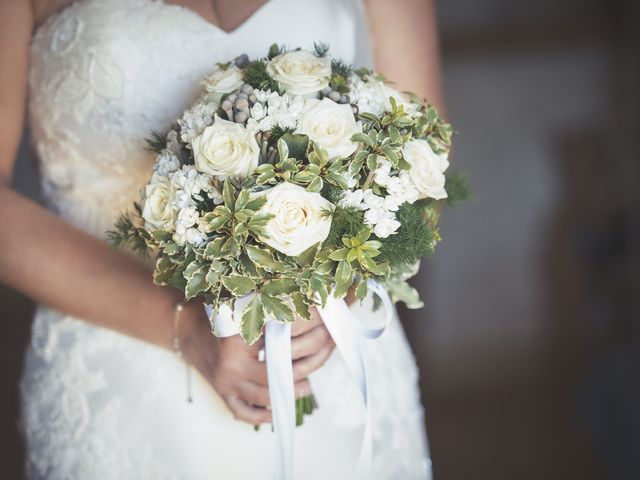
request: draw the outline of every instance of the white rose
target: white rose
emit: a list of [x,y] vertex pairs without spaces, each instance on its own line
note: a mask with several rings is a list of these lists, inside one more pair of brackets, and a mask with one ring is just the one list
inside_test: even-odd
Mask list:
[[192,142],[192,147],[194,154],[196,167],[200,172],[217,176],[223,179],[232,175],[238,175],[247,176],[254,172],[258,165],[259,153],[259,147],[252,132],[246,129],[240,124],[224,120],[217,117],[212,125],[208,127],[197,137]]
[[306,134],[313,141],[328,152],[330,159],[349,157],[357,148],[357,143],[350,141],[353,135],[362,131],[362,125],[356,121],[351,106],[346,104],[338,104],[327,98],[322,100],[309,99],[299,120],[296,132]]
[[427,198],[442,199],[447,197],[447,193],[445,189],[445,178],[444,173],[448,167],[448,162],[445,158],[434,153],[427,141],[419,139],[413,139],[403,145],[403,157],[409,163],[411,167],[408,172],[409,177],[419,194],[419,198]]
[[142,216],[148,226],[158,229],[169,230],[174,227],[176,215],[172,203],[173,203],[174,191],[172,186],[168,179],[164,178],[145,186],[145,198],[142,212]]
[[331,74],[331,60],[327,57],[318,57],[309,51],[303,50],[298,50],[281,54],[275,57],[268,63],[267,68],[268,73],[273,77],[286,92],[295,95],[311,95],[321,90],[329,85],[329,81]]
[[265,243],[278,251],[290,256],[297,256],[314,244],[324,241],[329,233],[332,219],[323,215],[323,210],[332,209],[333,205],[318,193],[308,192],[303,187],[290,183],[284,182],[264,192],[267,200],[260,212],[276,215],[267,224],[265,228],[269,238],[260,239]]
[[220,97],[224,94],[233,92],[234,91],[241,87],[244,82],[243,80],[242,71],[235,65],[231,64],[228,68],[224,69],[220,68],[206,78],[202,83],[202,85],[206,92],[216,94]]

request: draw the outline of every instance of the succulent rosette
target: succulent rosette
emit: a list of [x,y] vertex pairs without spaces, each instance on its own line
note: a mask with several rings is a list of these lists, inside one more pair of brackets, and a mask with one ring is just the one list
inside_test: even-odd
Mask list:
[[344,297],[352,289],[358,299],[366,298],[369,279],[384,285],[394,301],[404,301],[410,308],[422,305],[416,292],[406,281],[415,273],[421,258],[430,256],[439,240],[438,225],[442,203],[460,199],[466,188],[463,177],[448,172],[452,130],[432,106],[420,101],[415,95],[399,93],[372,70],[355,68],[329,56],[328,48],[318,43],[313,50],[287,50],[273,45],[265,58],[249,59],[245,54],[227,63],[216,65],[202,83],[202,95],[166,134],[156,135],[150,143],[157,155],[154,169],[135,215],[122,215],[111,235],[113,242],[156,254],[154,282],[182,289],[187,299],[199,296],[216,311],[225,305],[233,310],[236,299],[249,294],[255,295],[242,314],[240,333],[248,344],[260,338],[266,318],[292,323],[296,317],[309,318],[309,307],[324,304],[329,296]]

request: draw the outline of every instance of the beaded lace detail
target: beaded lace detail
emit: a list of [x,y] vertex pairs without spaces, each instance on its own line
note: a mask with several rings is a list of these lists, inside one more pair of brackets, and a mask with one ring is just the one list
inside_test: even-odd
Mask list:
[[[295,45],[311,45],[315,39],[330,39],[334,55],[353,60],[356,50],[355,23],[362,20],[356,0],[272,0],[236,31],[227,34],[186,8],[155,0],[79,0],[48,19],[32,38],[29,112],[32,137],[39,161],[43,191],[48,207],[70,223],[102,239],[119,213],[129,208],[150,173],[152,157],[145,149],[145,139],[154,131],[164,131],[194,99],[199,90],[198,82],[217,62],[244,52],[256,57],[273,41]],[[28,479],[148,479],[263,478],[271,474],[272,438],[266,428],[255,434],[252,428],[234,421],[217,395],[199,376],[194,379],[195,403],[186,405],[182,365],[171,353],[42,307],[36,313],[22,383],[24,426],[28,450]],[[428,479],[422,409],[417,388],[417,369],[397,319],[379,341],[368,346],[375,422],[374,479]],[[364,411],[356,389],[338,353],[333,355],[324,367],[310,377],[320,408],[297,432],[296,461],[297,478],[349,478],[357,457]],[[314,21],[288,22],[293,14]]]

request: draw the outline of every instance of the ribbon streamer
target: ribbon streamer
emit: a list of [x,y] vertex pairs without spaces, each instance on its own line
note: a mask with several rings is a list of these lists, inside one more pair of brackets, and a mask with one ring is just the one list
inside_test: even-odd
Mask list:
[[[382,286],[370,280],[367,287],[381,299],[385,310],[385,321],[380,327],[369,327],[353,314],[344,299],[328,298],[324,307],[317,307],[320,315],[334,341],[359,389],[365,405],[365,422],[361,450],[353,478],[357,480],[368,480],[371,472],[373,443],[373,426],[370,393],[368,387],[366,358],[364,340],[379,338],[393,318],[393,306],[388,294]],[[270,399],[276,442],[275,480],[293,480],[293,458],[295,423],[295,398],[293,380],[291,349],[291,324],[278,322],[271,318],[267,318],[265,328],[265,347]],[[239,334],[240,318],[244,307],[253,297],[249,295],[236,300],[234,311],[224,304],[215,315],[210,306],[205,305],[205,309],[213,324],[215,335],[223,337]]]

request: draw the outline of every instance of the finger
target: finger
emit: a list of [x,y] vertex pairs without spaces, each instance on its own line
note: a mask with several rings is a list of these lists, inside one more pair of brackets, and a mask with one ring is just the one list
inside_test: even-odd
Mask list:
[[292,358],[295,360],[314,354],[321,350],[330,339],[329,333],[324,325],[320,325],[309,331],[301,335],[292,338],[291,342]]
[[294,386],[296,398],[300,398],[308,396],[312,394],[311,386],[308,380],[306,378],[296,382]]
[[[257,359],[259,355],[259,350],[264,350],[265,346],[265,342],[264,335],[253,344],[249,346],[248,347],[252,357]],[[248,348],[247,347],[243,340],[243,344],[244,348]]]
[[259,385],[264,386],[268,385],[267,375],[266,364],[265,362],[260,362],[256,359],[245,359],[242,365],[242,370],[241,374],[243,378]]
[[235,396],[226,396],[224,399],[231,412],[236,420],[242,421],[253,425],[257,425],[263,423],[271,423],[272,419],[271,415],[271,411],[264,408],[256,407],[249,405],[247,402],[240,398]]
[[295,336],[301,335],[315,328],[323,323],[321,318],[316,308],[312,306],[309,310],[310,316],[310,320],[299,318],[292,324],[292,337],[297,337]]
[[328,342],[320,351],[310,356],[294,361],[293,366],[294,381],[298,381],[304,379],[311,373],[321,367],[329,357],[334,347],[333,342]]
[[237,391],[241,399],[242,399],[250,405],[262,407],[267,407],[270,403],[269,391],[267,387],[246,381],[241,381],[237,386]]

